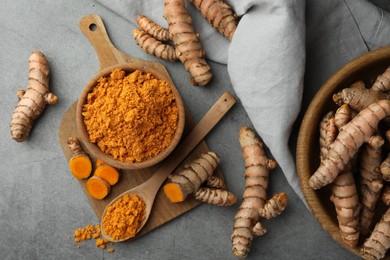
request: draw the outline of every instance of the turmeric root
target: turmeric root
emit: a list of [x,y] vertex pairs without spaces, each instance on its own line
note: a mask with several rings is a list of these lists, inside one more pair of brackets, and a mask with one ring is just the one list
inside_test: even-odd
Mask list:
[[33,124],[34,120],[38,118],[47,104],[51,105],[57,103],[58,97],[49,92],[49,70],[48,63],[44,54],[38,51],[33,51],[29,59],[29,74],[28,87],[26,91],[22,90],[18,91],[19,102],[13,113],[10,125],[11,133],[12,138],[18,142],[21,142],[27,139]]
[[383,180],[379,169],[381,161],[381,147],[383,146],[384,142],[383,138],[378,135],[374,135],[365,145],[362,151],[360,162],[361,192],[362,195],[361,198],[362,207],[360,224],[362,234],[369,234],[369,229],[372,223],[375,212],[376,205],[380,197],[383,184]]
[[168,41],[169,39],[169,34],[168,29],[165,28],[160,26],[154,22],[149,18],[143,15],[139,15],[141,16],[137,16],[137,23],[142,30],[151,36],[158,41]]
[[381,174],[384,181],[390,182],[390,154],[389,152],[385,160],[381,163],[380,170]]
[[325,114],[319,124],[319,131],[320,137],[319,141],[320,147],[320,159],[323,160],[323,158],[327,156],[328,151],[329,141],[330,138],[327,136],[329,132],[328,133],[329,127],[329,122],[334,116],[334,112],[332,111],[330,111],[326,114]]
[[118,182],[119,178],[119,172],[115,168],[111,166],[106,164],[102,164],[95,169],[94,174],[94,175],[99,177],[101,178],[111,185],[115,185]]
[[[331,186],[332,193],[331,200],[334,204],[338,221],[339,231],[340,229],[340,235],[344,243],[350,246],[354,246],[358,243],[359,237],[359,220],[360,206],[355,183],[351,168],[351,163],[348,163],[344,170],[337,176]],[[325,160],[328,153],[329,144],[333,143],[336,137],[337,131],[350,121],[350,110],[348,109],[348,105],[344,104],[336,112],[333,117],[331,113],[328,113],[329,116],[327,126],[324,134],[327,138],[327,142],[322,142],[320,137],[320,147],[323,155],[320,160]],[[326,148],[322,146],[327,145]]]
[[209,177],[206,182],[206,186],[211,188],[222,189],[226,189],[226,187],[225,183],[223,179],[214,175],[213,175]]
[[257,222],[253,228],[253,230],[252,230],[254,235],[259,236],[260,236],[264,235],[267,231],[263,224],[261,222]]
[[269,200],[265,203],[264,207],[259,209],[259,215],[264,218],[269,219],[273,218],[281,214],[284,210],[287,204],[287,197],[286,193],[282,192],[283,193],[278,193],[276,194]]
[[165,0],[164,11],[164,16],[168,23],[169,37],[174,44],[177,56],[184,65],[186,70],[191,74],[190,82],[194,85],[204,86],[211,80],[212,76],[211,70],[204,57],[205,53],[201,46],[198,35],[196,34],[192,25],[192,20],[186,9],[184,0]]
[[228,39],[232,40],[233,35],[237,27],[237,23],[236,19],[237,17],[229,6],[221,0],[189,0],[200,12],[204,18],[206,18],[208,22],[224,36]]
[[363,110],[340,130],[336,140],[329,146],[328,155],[321,163],[318,169],[314,173],[309,180],[309,185],[314,189],[318,189],[332,182],[356,153],[363,143],[368,141],[377,128],[379,123],[382,119],[390,114],[390,100],[380,100],[380,101],[373,103]]
[[382,74],[378,76],[374,83],[373,82],[372,89],[375,90],[384,92],[388,92],[390,89],[390,65]]
[[92,165],[91,161],[89,157],[83,150],[79,142],[76,137],[71,137],[67,139],[68,146],[69,148],[72,153],[72,157],[69,161],[69,166],[72,173],[75,178],[80,179],[84,179],[89,177],[92,170]]
[[92,177],[88,179],[85,186],[87,191],[90,196],[96,199],[101,200],[105,198],[110,192],[111,187],[109,183],[108,183],[103,179],[97,176],[92,176]]
[[390,247],[390,207],[384,214],[381,219],[376,225],[370,236],[364,243],[362,247],[361,252],[362,256],[366,259],[381,259],[385,256],[386,252]]
[[390,182],[390,153],[388,153],[387,156],[382,162],[380,166],[380,172],[384,181]]
[[371,88],[371,89],[366,88],[363,81],[358,81],[354,83],[348,88],[345,88],[336,94],[333,95],[333,99],[336,104],[340,105],[344,104],[348,104],[352,109],[359,111],[365,108],[369,105],[380,100],[390,100],[390,94],[375,90]]
[[334,117],[335,119],[335,124],[338,129],[339,129],[347,123],[352,119],[352,113],[348,104],[342,104],[337,110]]
[[390,186],[388,185],[387,184],[383,190],[382,195],[382,199],[383,203],[387,206],[390,206]]
[[237,197],[232,193],[224,189],[211,188],[207,187],[200,187],[194,194],[194,198],[202,202],[219,206],[230,206],[236,203],[237,201]]
[[163,189],[165,194],[170,201],[175,203],[184,201],[188,195],[192,194],[197,191],[204,182],[211,176],[218,165],[220,160],[216,154],[212,152],[209,152],[202,155],[184,167],[184,169],[177,174],[173,174],[170,178],[170,183],[164,185]]
[[241,258],[245,258],[249,251],[254,234],[264,234],[261,223],[256,226],[255,233],[253,229],[260,217],[259,210],[264,207],[268,185],[269,170],[275,169],[276,165],[275,161],[267,158],[263,148],[263,144],[253,131],[247,127],[241,127],[239,135],[239,140],[242,151],[246,169],[245,173],[246,187],[243,196],[242,202],[234,218],[234,228],[231,236],[232,244],[232,250],[233,254]]
[[169,61],[174,61],[178,60],[175,50],[172,46],[163,43],[157,40],[151,36],[147,33],[138,29],[134,29],[133,32],[133,37],[138,45],[147,53],[159,58]]
[[359,223],[361,206],[360,206],[356,187],[355,182],[351,168],[351,162],[346,167],[336,178],[331,187],[332,192],[331,199],[335,206],[340,234],[343,242],[347,245],[354,247],[358,243],[360,234]]

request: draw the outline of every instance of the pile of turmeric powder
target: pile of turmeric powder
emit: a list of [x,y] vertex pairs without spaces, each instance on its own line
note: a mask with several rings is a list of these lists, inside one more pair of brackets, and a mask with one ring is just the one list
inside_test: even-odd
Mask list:
[[[98,247],[102,249],[105,249],[107,245],[108,241],[105,239],[100,237],[101,235],[101,228],[99,224],[94,225],[90,224],[85,227],[76,229],[73,235],[75,243],[76,242],[80,242],[92,239],[93,238],[95,239],[95,243],[96,247]],[[113,248],[109,248],[107,251],[111,253],[115,251],[114,250]]]
[[157,79],[154,75],[137,70],[127,75],[126,72],[120,69],[116,69],[107,77],[100,78],[96,87],[88,94],[87,101],[83,108],[83,113],[84,120],[91,142],[96,143],[102,151],[113,156],[114,158],[124,162],[140,162],[154,157],[167,147],[171,142],[175,132],[178,120],[178,110],[174,94],[168,83],[164,80]]
[[114,240],[122,240],[128,238],[134,237],[141,223],[145,218],[145,202],[137,195],[130,195],[126,194],[111,205],[106,208],[106,212],[102,220],[102,227],[104,230],[105,234]]

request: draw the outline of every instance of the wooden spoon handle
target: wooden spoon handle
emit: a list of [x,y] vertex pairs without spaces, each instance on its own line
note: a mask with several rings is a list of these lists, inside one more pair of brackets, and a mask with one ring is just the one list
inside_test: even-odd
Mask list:
[[192,130],[188,135],[183,142],[179,144],[172,154],[168,157],[153,175],[147,182],[147,186],[152,190],[151,186],[154,186],[156,193],[160,186],[164,181],[174,170],[189,154],[205,137],[212,129],[222,118],[230,108],[234,105],[236,101],[232,95],[228,92],[225,92],[216,102],[210,109],[196,126]]
[[111,66],[117,64],[122,64],[127,62],[125,55],[117,49],[115,47],[112,43],[107,33],[105,26],[101,17],[95,14],[91,14],[82,18],[79,22],[79,26],[81,30],[88,39],[95,49],[98,57],[100,66],[100,70]]

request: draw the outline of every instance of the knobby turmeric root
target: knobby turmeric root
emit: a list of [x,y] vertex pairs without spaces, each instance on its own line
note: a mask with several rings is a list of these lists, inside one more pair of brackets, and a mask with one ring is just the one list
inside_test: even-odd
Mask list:
[[348,88],[345,88],[336,94],[334,94],[333,99],[336,104],[340,105],[344,104],[348,104],[352,109],[359,111],[365,108],[369,105],[380,100],[390,100],[390,94],[385,93],[381,91],[376,90],[372,88],[370,89],[366,88],[363,81],[358,81],[354,83]]
[[328,137],[329,131],[328,131],[330,127],[329,126],[329,121],[333,119],[331,118],[334,118],[334,113],[333,111],[329,111],[322,119],[319,124],[319,131],[320,139],[319,137],[320,151],[320,159],[323,160],[323,158],[327,156],[329,143],[330,137]]
[[361,233],[365,235],[369,233],[371,224],[372,224],[375,211],[377,203],[381,195],[383,184],[383,180],[379,169],[381,162],[381,149],[384,143],[384,141],[382,137],[378,135],[374,135],[365,145],[362,151],[360,162],[361,194],[361,200],[362,206],[360,225]]
[[72,173],[75,178],[80,179],[84,179],[89,177],[92,170],[92,165],[91,161],[89,157],[83,150],[79,142],[76,137],[70,137],[67,141],[68,146],[72,154],[72,156],[70,160],[69,161],[69,166]]
[[388,92],[390,89],[390,65],[382,74],[378,76],[374,83],[373,82],[372,89],[375,90],[384,92]]
[[206,18],[208,22],[224,36],[228,39],[232,40],[233,35],[237,27],[237,17],[229,6],[221,0],[189,0],[200,12],[204,18]]
[[184,65],[186,70],[191,74],[190,82],[194,85],[204,86],[211,80],[212,76],[211,70],[204,57],[205,53],[201,46],[199,39],[199,35],[195,33],[195,31],[192,25],[192,20],[186,9],[184,0],[165,0],[164,9],[164,16],[168,23],[169,37],[174,44],[177,56]]
[[13,113],[10,124],[11,134],[12,138],[18,142],[21,142],[27,139],[35,119],[39,117],[47,104],[51,105],[57,103],[58,97],[49,92],[49,69],[47,60],[43,53],[37,51],[33,51],[29,59],[29,74],[28,87],[26,91],[20,89],[17,94],[19,99],[19,102]]
[[[358,243],[359,237],[359,220],[360,206],[355,183],[351,169],[351,163],[348,163],[344,170],[336,177],[331,186],[332,194],[330,199],[334,204],[338,222],[341,237],[344,243],[350,246],[354,246]],[[329,145],[334,142],[334,141],[340,128],[349,122],[351,117],[348,105],[344,104],[334,114],[332,111],[327,113],[322,120],[320,124],[320,150],[321,154],[320,158],[322,162],[327,157]],[[326,123],[325,127],[322,125]]]
[[376,225],[370,236],[364,243],[362,247],[361,252],[362,256],[366,259],[381,259],[385,256],[386,252],[390,247],[390,207],[384,214],[381,219]]
[[288,200],[286,193],[282,192],[283,193],[278,193],[276,194],[269,200],[265,203],[264,207],[259,209],[259,213],[260,217],[264,218],[269,219],[273,218],[281,214],[284,210],[287,204],[287,200]]
[[212,175],[219,163],[220,159],[214,152],[209,152],[202,155],[184,167],[184,169],[177,174],[173,174],[170,178],[170,183],[164,185],[163,189],[165,194],[170,201],[175,203],[184,201],[187,197],[189,195],[199,190],[200,186]]
[[[390,153],[388,152],[385,159],[382,162],[380,166],[380,171],[382,175],[383,180],[387,182],[390,182]],[[385,137],[388,144],[390,141],[390,129],[387,129],[385,133]]]
[[100,200],[104,199],[110,192],[111,188],[110,184],[108,183],[103,179],[95,175],[88,179],[86,183],[86,189],[89,195],[94,198]]
[[353,175],[350,162],[346,167],[336,178],[331,187],[332,193],[330,200],[334,203],[337,216],[338,223],[340,231],[340,235],[342,239],[345,244],[352,247],[356,246],[359,240],[360,230],[359,225],[360,213],[361,207],[359,202],[358,195]]
[[390,206],[390,186],[388,185],[387,184],[383,190],[382,196],[382,200],[383,202],[386,206]]
[[367,142],[376,130],[380,121],[387,116],[390,115],[390,100],[380,100],[370,105],[364,109],[348,123],[340,129],[339,133],[335,141],[329,146],[328,155],[321,163],[319,167],[309,180],[309,185],[314,189],[318,189],[332,182],[357,152],[364,142]]
[[390,182],[390,153],[388,153],[386,157],[383,161],[380,166],[380,172],[384,181]]
[[341,127],[348,123],[352,118],[353,117],[352,112],[348,104],[343,104],[337,109],[335,115],[334,114],[335,127],[336,125],[337,129],[341,129]]
[[227,188],[223,179],[217,176],[213,175],[209,177],[206,182],[206,186],[211,188],[220,189],[227,189]]
[[246,169],[245,174],[246,186],[243,195],[242,202],[234,218],[234,228],[231,236],[232,244],[232,251],[234,255],[244,259],[249,252],[254,235],[261,235],[265,233],[265,229],[259,221],[259,210],[263,208],[266,200],[269,176],[269,170],[276,168],[276,161],[267,158],[264,151],[263,144],[253,131],[247,127],[241,127],[239,135],[239,140],[242,151]]
[[194,198],[202,202],[219,206],[230,206],[236,203],[237,202],[237,198],[234,194],[230,192],[225,189],[218,188],[200,187],[194,194]]
[[149,18],[143,15],[139,15],[138,17],[137,15],[137,23],[139,26],[143,31],[151,36],[158,41],[164,42],[170,40],[169,35],[168,29],[165,28],[160,26],[153,21]]
[[163,43],[157,40],[153,37],[151,36],[147,33],[138,29],[134,29],[133,32],[133,37],[137,44],[138,45],[147,53],[152,55],[158,58],[173,62],[174,61],[178,60],[175,50],[172,46]]

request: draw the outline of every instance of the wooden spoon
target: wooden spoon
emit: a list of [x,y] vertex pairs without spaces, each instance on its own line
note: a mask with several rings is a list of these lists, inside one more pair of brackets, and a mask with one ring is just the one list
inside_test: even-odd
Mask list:
[[[188,135],[183,142],[179,144],[172,154],[166,159],[150,179],[140,185],[133,188],[121,194],[108,204],[101,218],[103,220],[107,210],[107,207],[111,205],[116,201],[126,194],[136,194],[145,202],[146,206],[144,214],[146,216],[137,230],[137,234],[140,231],[147,221],[150,215],[156,195],[160,187],[165,180],[174,170],[203,139],[209,132],[220,120],[225,114],[236,102],[233,96],[229,93],[225,92],[210,109],[198,124],[193,129]],[[112,242],[121,242],[131,238],[129,237],[118,240],[113,239],[105,233],[103,225],[101,225],[102,229],[101,230],[102,236],[106,239]]]

